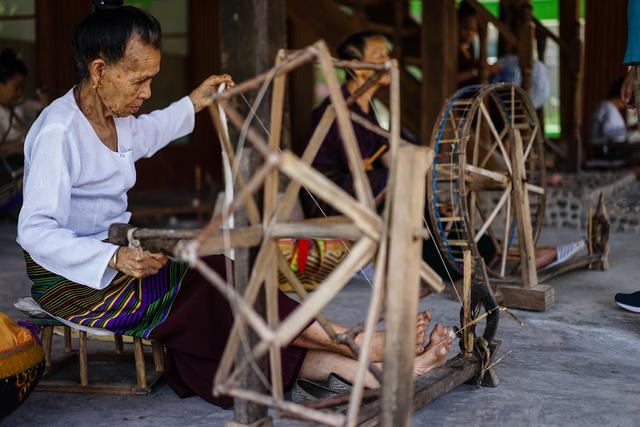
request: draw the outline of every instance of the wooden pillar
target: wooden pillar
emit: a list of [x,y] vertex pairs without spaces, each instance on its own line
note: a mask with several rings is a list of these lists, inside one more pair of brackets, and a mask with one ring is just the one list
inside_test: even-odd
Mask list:
[[448,0],[423,0],[421,39],[421,57],[423,74],[421,92],[422,115],[420,119],[420,133],[422,141],[429,141],[439,113],[446,100],[455,90],[457,86],[457,33],[457,20],[455,2]]
[[488,22],[486,21],[479,22],[478,34],[480,46],[480,84],[487,84],[489,81],[489,69],[487,60],[488,56]]
[[[589,84],[584,86],[581,109],[583,125],[581,131],[582,140],[589,139],[591,117],[600,102],[607,97],[611,85],[618,78],[625,75],[627,67],[623,65],[623,58],[625,53],[627,36],[627,23],[626,8],[620,6],[612,7],[610,3],[599,0],[586,0],[585,5],[584,57],[583,80]],[[605,55],[610,60],[603,61]]]
[[[188,0],[189,51],[188,66],[188,90],[195,88],[212,74],[220,73],[220,34],[218,26],[218,0]],[[186,158],[181,159],[180,169],[184,174],[199,169],[203,171],[203,178],[205,182],[211,179],[217,182],[222,182],[222,166],[220,145],[216,140],[215,133],[209,114],[196,114],[194,130],[190,137],[191,141]],[[175,151],[171,156],[176,156]],[[163,155],[162,151],[158,154]]]
[[392,266],[403,265],[403,268],[390,268],[387,274],[387,292],[385,318],[385,336],[382,417],[381,425],[390,427],[409,426],[413,400],[413,368],[415,352],[415,319],[418,309],[421,258],[420,254],[421,242],[415,235],[416,226],[421,225],[425,199],[417,196],[425,193],[426,175],[428,167],[428,152],[426,148],[412,145],[406,145],[398,148],[396,163],[404,166],[397,168],[395,178],[392,182],[394,187],[390,221],[389,258],[388,264]]
[[61,0],[53,2],[48,0],[36,0],[36,41],[38,86],[47,90],[52,100],[65,94],[76,82],[75,73],[72,59],[71,46],[72,33],[75,28],[92,10],[91,1]]
[[403,48],[403,32],[405,16],[406,15],[408,6],[406,0],[396,0],[394,3],[394,28],[393,41],[394,45],[393,50],[394,56],[398,61],[402,70],[405,64]]
[[518,40],[518,58],[522,76],[521,87],[528,93],[530,93],[532,81],[533,57],[534,26],[532,12],[532,6],[529,0],[523,0],[518,7],[518,24],[515,33]]
[[567,46],[567,50],[560,50],[560,102],[561,140],[567,144],[568,151],[568,158],[566,166],[570,171],[579,172],[582,159],[582,152],[580,130],[581,124],[582,72],[582,43],[580,39],[580,0],[563,0],[559,5],[560,27],[560,39]]
[[[286,47],[286,2],[282,0],[237,0],[220,2],[219,17],[219,24],[221,44],[221,70],[232,75],[236,82],[240,82],[266,70],[274,64],[278,49]],[[255,250],[235,249],[234,278],[236,289],[243,294],[249,283],[250,275],[255,258]],[[236,424],[249,425],[267,418],[267,408],[247,401],[236,399],[234,406],[234,419]],[[247,145],[243,155],[247,159],[241,167],[241,172],[247,180],[263,161],[260,155]],[[240,380],[242,388],[264,392],[264,386],[250,369]],[[263,123],[269,123],[270,94],[268,93],[256,112]],[[235,215],[235,226],[240,227],[247,226],[249,222],[246,213],[243,211]],[[257,301],[256,308],[260,314],[265,314],[264,294]],[[236,108],[246,113],[248,109],[242,102],[242,98],[234,98]],[[266,372],[266,361],[263,357],[258,363],[262,370]],[[258,342],[255,335],[251,334],[248,339],[252,343]],[[232,142],[237,141],[238,132],[231,133]],[[241,361],[246,357],[242,349],[238,354]],[[247,97],[249,102],[253,101],[252,97]]]

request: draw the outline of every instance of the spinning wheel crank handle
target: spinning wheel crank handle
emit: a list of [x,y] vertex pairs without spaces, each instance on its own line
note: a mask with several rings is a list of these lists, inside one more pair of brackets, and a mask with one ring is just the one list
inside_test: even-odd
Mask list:
[[[482,337],[490,344],[495,336],[498,327],[500,310],[497,308],[497,304],[493,294],[488,287],[489,285],[483,281],[472,283],[471,290],[471,311],[476,312],[476,307],[480,306],[484,307],[484,312],[489,313],[480,323],[484,322],[485,325]],[[467,326],[469,332],[477,336],[475,332],[478,324]],[[464,310],[460,309],[460,323],[464,328]],[[460,339],[460,347],[464,353],[464,343]]]

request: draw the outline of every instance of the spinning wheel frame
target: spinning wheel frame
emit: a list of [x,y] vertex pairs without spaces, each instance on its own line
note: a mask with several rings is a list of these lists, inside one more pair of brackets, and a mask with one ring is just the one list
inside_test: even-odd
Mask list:
[[[433,131],[431,145],[436,153],[433,170],[428,176],[429,204],[429,215],[437,231],[435,238],[449,265],[462,273],[462,252],[466,249],[471,250],[474,256],[481,256],[477,243],[484,235],[488,235],[500,258],[487,261],[489,274],[494,277],[505,277],[511,275],[518,267],[519,252],[511,253],[517,230],[517,208],[512,201],[515,186],[513,170],[515,163],[519,163],[524,172],[526,195],[532,205],[531,224],[533,242],[537,241],[542,228],[546,190],[542,133],[534,108],[523,90],[508,83],[482,86],[471,86],[461,89],[449,98],[439,117],[438,124]],[[500,192],[500,198],[490,212],[484,211],[482,192],[490,196],[496,192]],[[515,162],[513,148],[516,144],[516,137],[522,141],[523,150],[521,162]],[[494,229],[500,213],[503,226],[502,240]]]
[[[264,163],[246,182],[239,173],[235,178],[235,184],[239,190],[233,201],[201,231],[174,233],[129,229],[124,240],[131,244],[146,236],[145,244],[152,242],[191,264],[219,291],[228,298],[235,315],[235,321],[216,375],[214,392],[272,407],[301,418],[329,425],[355,425],[381,413],[387,421],[405,423],[411,411],[411,390],[415,341],[411,339],[417,308],[418,282],[422,278],[433,291],[442,292],[442,280],[420,258],[421,240],[426,234],[422,224],[425,176],[433,158],[433,152],[426,148],[401,143],[400,132],[399,73],[396,61],[379,64],[345,61],[332,62],[324,42],[319,42],[308,48],[288,54],[281,52],[273,69],[228,91],[214,95],[214,101],[223,106],[229,121],[238,129],[243,129],[245,118],[228,103],[231,97],[273,82],[270,134],[267,142],[252,125],[246,133],[247,139],[264,158]],[[344,344],[358,357],[358,366],[346,416],[319,410],[284,401],[281,374],[280,348],[288,344],[315,318],[334,342]],[[378,214],[356,142],[347,103],[352,102],[387,71],[391,74],[391,131],[383,131],[390,141],[391,168],[383,215]],[[325,112],[301,158],[279,148],[285,78],[287,72],[314,60],[318,62],[328,82],[332,104]],[[287,237],[321,238],[326,237],[356,239],[355,243],[346,257],[312,295],[308,295],[279,252],[275,239]],[[366,323],[338,335],[322,315],[321,310],[362,266],[372,259],[376,259],[376,276]],[[334,119],[338,121],[354,182],[356,197],[351,196],[310,166]],[[259,246],[248,286],[242,295],[199,258],[214,253],[226,253],[233,247]],[[349,223],[328,218],[317,221],[288,222],[295,199],[302,186],[347,216]],[[255,368],[251,361],[269,355],[273,385],[269,395],[241,388],[238,380],[247,370]],[[368,68],[377,72],[345,102],[334,72],[335,65],[353,68]],[[285,275],[304,303],[278,325],[277,305],[278,269]],[[386,307],[385,319],[388,341],[385,345],[384,373],[369,361],[369,349],[384,303]],[[364,392],[364,377],[368,370],[385,386],[382,390],[382,408],[369,406],[360,414],[360,405]],[[227,135],[223,133],[217,105],[212,105],[210,112],[233,171],[237,169],[237,160]],[[229,214],[246,208],[250,226],[231,230],[221,229]],[[475,358],[463,360],[466,367],[463,371],[449,368],[450,375],[457,377],[449,384],[461,384],[475,374]],[[262,318],[252,308],[264,284],[267,306],[266,320]],[[281,203],[276,200],[280,172],[291,179]],[[251,348],[242,338],[249,327],[261,340]],[[264,186],[264,205],[259,209],[252,195]],[[236,354],[242,345],[248,357],[241,362],[237,361]],[[357,331],[363,331],[362,347],[356,345],[354,338]],[[385,282],[394,283],[394,291],[385,295]],[[404,262],[405,268],[387,268]]]

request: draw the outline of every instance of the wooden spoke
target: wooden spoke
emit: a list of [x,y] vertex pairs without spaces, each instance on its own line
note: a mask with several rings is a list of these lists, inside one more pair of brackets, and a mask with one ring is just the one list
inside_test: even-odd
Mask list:
[[500,277],[505,277],[506,263],[512,226],[511,221],[511,199],[510,194],[507,201],[506,217],[504,231],[504,235],[502,243],[503,244],[501,254],[500,273]]
[[[475,207],[477,210],[481,220],[485,223],[488,217],[481,205],[480,198],[476,199],[476,203]],[[487,232],[495,248],[501,248],[501,245],[491,226],[487,228]]]
[[477,243],[484,234],[489,226],[490,226],[507,200],[510,196],[512,186],[510,182],[507,186],[500,199],[491,213],[480,229],[475,235],[474,240]]
[[349,168],[353,177],[354,190],[359,201],[360,201],[370,208],[375,209],[375,202],[371,188],[363,166],[363,160],[358,146],[346,103],[342,95],[339,83],[335,74],[335,70],[327,47],[325,43],[321,41],[314,45],[319,51],[317,58],[324,73],[325,79],[330,93],[330,97],[336,113],[343,142],[343,146],[349,163]]
[[543,187],[531,184],[526,184],[525,186],[528,192],[529,191],[537,194],[544,195],[545,193],[545,191]]
[[465,165],[465,170],[470,173],[479,175],[490,179],[501,184],[506,185],[509,181],[509,177],[504,174],[468,164]]
[[512,173],[512,169],[511,162],[509,159],[509,155],[504,146],[503,141],[496,129],[485,106],[481,102],[480,108],[485,118],[489,128],[491,132],[494,136],[502,154],[504,162],[509,172]]
[[524,156],[524,161],[526,162],[533,146],[536,140],[536,138],[539,127],[540,126],[536,125],[533,130],[526,148]]

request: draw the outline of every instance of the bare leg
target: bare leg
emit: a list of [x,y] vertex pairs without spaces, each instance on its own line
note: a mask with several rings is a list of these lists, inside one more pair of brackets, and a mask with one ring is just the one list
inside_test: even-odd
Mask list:
[[[353,358],[354,356],[346,345],[334,343],[318,323],[314,321],[294,342],[295,345],[312,350],[318,350],[336,353]],[[424,351],[424,342],[428,326],[431,319],[431,313],[427,311],[419,313],[416,317],[416,354],[422,354]],[[370,360],[374,362],[379,362],[383,360],[384,346],[384,331],[377,331],[374,336],[370,353]],[[331,323],[338,334],[346,332],[347,328]],[[358,334],[355,338],[356,344],[361,344],[362,340],[362,334]]]
[[557,249],[554,247],[545,247],[541,248],[535,248],[535,260],[536,268],[539,269],[543,268],[551,263],[556,260],[557,256]]
[[[335,373],[350,381],[354,380],[358,362],[342,354],[328,351],[310,350],[305,358],[304,362],[300,371],[300,376],[307,379],[318,381],[326,380],[330,373]],[[424,352],[416,357],[414,364],[414,374],[418,376],[444,364],[447,360],[447,356],[451,348],[452,340],[445,328],[439,323],[433,330],[430,336],[430,341]],[[380,386],[375,378],[368,372],[365,378],[365,387],[370,388],[376,388]],[[379,366],[383,366],[380,362],[375,364]]]

